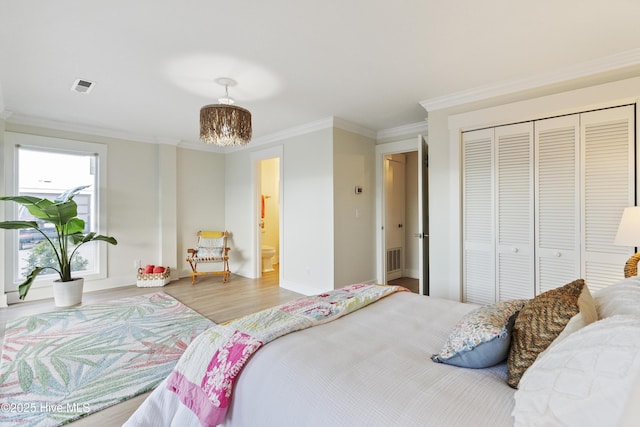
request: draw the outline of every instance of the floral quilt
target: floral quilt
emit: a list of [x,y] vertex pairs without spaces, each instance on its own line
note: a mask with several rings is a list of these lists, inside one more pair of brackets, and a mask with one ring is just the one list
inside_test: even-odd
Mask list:
[[181,402],[191,410],[199,419],[203,426],[216,426],[223,421],[232,397],[232,390],[236,378],[251,355],[266,343],[289,333],[335,320],[393,293],[407,290],[399,286],[356,284],[314,296],[303,298],[235,320],[225,325],[216,325],[201,334],[187,349],[178,362],[168,379],[168,389],[177,394]]

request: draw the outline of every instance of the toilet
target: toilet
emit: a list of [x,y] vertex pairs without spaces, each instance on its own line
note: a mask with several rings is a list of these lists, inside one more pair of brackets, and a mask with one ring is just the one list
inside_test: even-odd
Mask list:
[[273,258],[275,255],[275,248],[271,246],[266,245],[262,245],[262,272],[270,272],[274,271],[273,264]]

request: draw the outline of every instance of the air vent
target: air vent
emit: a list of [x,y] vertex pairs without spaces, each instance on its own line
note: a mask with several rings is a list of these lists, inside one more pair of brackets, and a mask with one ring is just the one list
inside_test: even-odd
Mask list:
[[401,248],[397,247],[399,248],[394,248],[387,250],[387,264],[386,262],[387,273],[397,272],[401,270]]
[[81,79],[76,79],[73,84],[71,90],[80,93],[88,93],[92,90],[95,85],[95,83],[87,80]]

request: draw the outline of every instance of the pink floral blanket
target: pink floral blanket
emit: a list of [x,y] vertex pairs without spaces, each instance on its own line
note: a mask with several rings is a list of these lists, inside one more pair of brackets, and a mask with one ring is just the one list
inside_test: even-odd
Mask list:
[[178,362],[169,377],[167,388],[177,394],[181,402],[191,410],[199,419],[203,426],[216,426],[224,420],[232,395],[233,386],[236,378],[251,355],[263,345],[279,337],[289,333],[331,321],[357,310],[386,296],[407,289],[397,286],[357,284],[314,296],[303,298],[235,320],[226,325],[216,325],[201,334],[191,343]]

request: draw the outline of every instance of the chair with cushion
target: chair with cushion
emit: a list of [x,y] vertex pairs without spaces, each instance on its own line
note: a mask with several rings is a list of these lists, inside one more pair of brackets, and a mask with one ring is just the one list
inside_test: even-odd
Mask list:
[[[192,273],[190,273],[192,280],[192,286],[195,282],[196,276],[211,274],[216,274],[223,275],[223,282],[227,282],[230,273],[228,261],[228,253],[230,249],[227,245],[227,241],[229,233],[226,231],[200,231],[197,233],[198,239],[196,248],[191,248],[187,250],[188,254],[187,260],[192,268]],[[222,263],[222,270],[212,271],[197,271],[198,264],[202,263]]]

